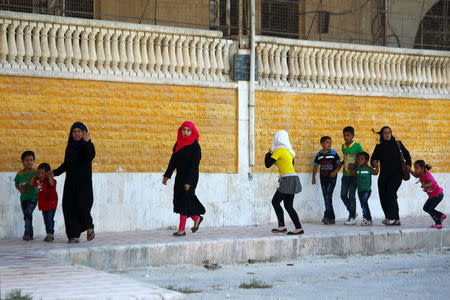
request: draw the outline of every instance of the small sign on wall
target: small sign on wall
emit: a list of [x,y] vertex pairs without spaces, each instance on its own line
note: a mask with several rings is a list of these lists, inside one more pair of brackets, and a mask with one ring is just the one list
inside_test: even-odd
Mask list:
[[[249,81],[250,77],[250,55],[246,54],[234,54],[233,61],[233,80],[239,81],[240,80],[245,81]],[[257,73],[257,65],[255,62],[255,80],[258,80]]]

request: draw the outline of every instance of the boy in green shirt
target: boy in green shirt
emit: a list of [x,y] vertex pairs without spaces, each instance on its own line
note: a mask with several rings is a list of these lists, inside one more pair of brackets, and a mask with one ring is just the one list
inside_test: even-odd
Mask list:
[[356,165],[357,155],[364,151],[361,145],[353,140],[355,135],[353,126],[348,126],[343,129],[343,137],[345,142],[342,146],[343,157],[343,161],[341,164],[341,168],[343,165],[343,174],[341,188],[341,198],[349,213],[349,217],[345,223],[347,225],[356,225],[357,221],[355,220],[356,216],[356,196],[355,196],[357,188]]
[[24,169],[18,172],[14,179],[16,189],[20,192],[21,196],[20,197],[21,205],[24,217],[25,225],[25,231],[23,236],[23,240],[28,241],[33,240],[32,214],[37,204],[37,200],[38,186],[32,186],[31,183],[37,172],[33,167],[35,160],[35,156],[34,152],[30,151],[26,151],[22,153],[21,158]]
[[370,211],[368,203],[371,193],[371,186],[372,182],[371,179],[372,175],[377,175],[379,171],[378,163],[375,169],[369,166],[368,163],[370,157],[367,152],[362,152],[357,155],[358,166],[356,169],[358,190],[358,194],[361,206],[363,213],[363,220],[361,223],[362,226],[372,225],[372,220]]

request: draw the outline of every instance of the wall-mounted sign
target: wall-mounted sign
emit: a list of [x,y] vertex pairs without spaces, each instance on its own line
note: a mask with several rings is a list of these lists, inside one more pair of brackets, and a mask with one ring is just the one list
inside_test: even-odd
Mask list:
[[[250,77],[250,55],[244,54],[234,54],[233,65],[233,79],[237,81],[239,80],[248,81],[249,81]],[[257,80],[257,66],[255,63],[255,80]]]

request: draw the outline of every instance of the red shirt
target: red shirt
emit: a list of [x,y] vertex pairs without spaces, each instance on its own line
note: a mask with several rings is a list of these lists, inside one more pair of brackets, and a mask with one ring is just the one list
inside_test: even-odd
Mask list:
[[56,189],[56,179],[55,182],[55,186],[51,187],[48,180],[40,181],[41,180],[36,180],[32,182],[34,186],[38,186],[38,206],[39,210],[43,211],[54,210],[57,208],[58,197]]

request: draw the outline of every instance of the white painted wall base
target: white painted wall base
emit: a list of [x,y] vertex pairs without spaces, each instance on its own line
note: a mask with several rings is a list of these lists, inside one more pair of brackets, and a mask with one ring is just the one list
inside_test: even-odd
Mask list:
[[[92,212],[97,232],[114,231],[145,230],[177,225],[178,216],[172,212],[172,180],[168,186],[162,186],[161,181],[162,175],[154,173],[95,173],[93,177],[94,191],[94,206]],[[202,173],[200,179],[197,194],[207,209],[204,226],[256,225],[277,221],[270,201],[277,187],[276,174],[254,174],[250,181],[247,173],[235,174],[208,174]],[[23,233],[24,222],[20,206],[19,195],[13,184],[14,173],[0,173],[0,237],[20,237]],[[319,184],[314,186],[310,184],[312,174],[300,174],[304,190],[295,197],[295,206],[302,221],[320,221],[324,208],[323,200]],[[412,216],[427,215],[421,209],[427,197],[414,179],[403,183],[399,193],[400,216]],[[374,178],[372,195],[370,199],[370,206],[373,216],[377,218],[383,217]],[[337,218],[347,218],[347,213],[339,196],[340,188],[340,177],[334,195],[334,206]],[[43,236],[45,231],[41,213],[36,209],[33,220],[36,237]],[[60,201],[57,211],[55,229],[58,236],[64,235],[64,226]],[[433,174],[440,185],[444,188],[444,192],[450,190],[450,173],[442,174]],[[450,203],[447,197],[437,208],[450,213]],[[63,175],[58,179],[58,193],[62,200]],[[359,204],[357,204],[358,215],[362,215]],[[285,219],[289,221],[287,214]]]

